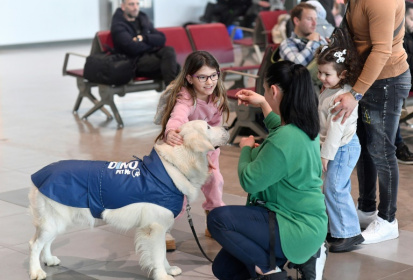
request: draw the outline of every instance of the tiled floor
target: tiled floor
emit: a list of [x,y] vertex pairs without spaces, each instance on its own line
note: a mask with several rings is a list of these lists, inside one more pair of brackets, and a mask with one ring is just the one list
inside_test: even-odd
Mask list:
[[[0,57],[0,273],[0,279],[18,280],[28,279],[28,241],[35,231],[27,210],[28,201],[27,196],[31,184],[30,175],[48,163],[64,159],[129,160],[133,155],[142,156],[148,154],[159,129],[152,122],[159,94],[153,91],[130,94],[116,100],[126,127],[119,130],[114,120],[106,121],[105,116],[99,112],[93,115],[85,122],[71,112],[76,96],[75,79],[61,75],[64,53],[68,51],[88,54],[90,44],[78,43],[8,49],[1,50]],[[132,232],[120,233],[103,224],[94,228],[74,228],[55,240],[52,250],[62,261],[60,266],[46,269],[50,279],[147,279],[146,274],[140,270],[138,263],[139,258],[134,252]],[[400,186],[397,218],[400,226],[400,238],[375,245],[360,246],[351,253],[329,254],[326,265],[324,278],[331,280],[352,280],[356,279],[371,280],[381,279],[404,280],[413,279],[413,166],[400,165]],[[191,233],[186,217],[177,220],[172,233],[177,241],[177,251],[167,254],[170,262],[181,267],[184,273],[176,280],[213,279],[210,263],[202,256]],[[225,181],[224,200],[227,204],[244,204],[245,196],[239,185],[236,172],[239,148],[232,146],[224,146],[220,160]],[[192,215],[201,244],[212,259],[220,248],[214,240],[204,237],[205,218],[201,206],[202,196],[193,206]],[[408,144],[413,151],[413,128],[403,126],[402,132]],[[86,100],[80,110],[80,114],[84,113],[92,104]],[[357,181],[353,173],[353,197],[357,197]],[[289,271],[295,280],[296,272]]]

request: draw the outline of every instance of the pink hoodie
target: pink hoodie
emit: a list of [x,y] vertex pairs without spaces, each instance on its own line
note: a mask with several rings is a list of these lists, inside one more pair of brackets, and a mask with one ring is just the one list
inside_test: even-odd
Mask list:
[[222,121],[222,114],[214,103],[210,101],[208,102],[198,99],[196,101],[196,106],[194,103],[192,97],[186,88],[182,87],[180,92],[178,96],[177,102],[171,113],[171,115],[166,126],[165,135],[166,136],[170,130],[174,130],[178,128],[183,124],[189,121],[194,120],[205,120],[208,124],[212,126],[216,126],[221,125]]

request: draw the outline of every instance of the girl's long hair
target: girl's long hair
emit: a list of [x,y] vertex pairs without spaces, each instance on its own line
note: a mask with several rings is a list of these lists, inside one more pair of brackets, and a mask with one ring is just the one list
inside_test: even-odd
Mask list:
[[[204,66],[216,69],[217,72],[220,73],[220,68],[218,63],[214,56],[205,51],[195,51],[186,58],[183,68],[175,79],[168,87],[167,90],[171,90],[171,93],[168,99],[165,111],[161,122],[162,130],[155,140],[155,142],[164,139],[166,126],[172,111],[177,101],[178,95],[182,88],[185,87],[191,95],[195,104],[197,97],[193,85],[188,82],[186,78],[187,75],[194,75],[198,70]],[[225,88],[220,74],[216,86],[210,100],[212,102],[217,106],[221,114],[226,113],[226,121],[228,121],[229,115],[229,106]]]
[[293,124],[306,133],[311,140],[314,140],[317,136],[320,129],[320,125],[318,111],[318,98],[314,90],[310,74],[306,67],[300,64],[295,64],[289,61],[280,61],[271,65],[268,69],[265,76],[265,81],[269,86],[276,85],[280,88],[283,94],[283,97],[280,104],[280,111],[281,117],[285,124]]

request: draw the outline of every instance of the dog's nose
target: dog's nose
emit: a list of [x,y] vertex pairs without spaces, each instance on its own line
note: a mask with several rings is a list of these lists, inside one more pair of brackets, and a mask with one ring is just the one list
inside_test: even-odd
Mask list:
[[230,129],[229,126],[223,126],[223,128],[227,131]]

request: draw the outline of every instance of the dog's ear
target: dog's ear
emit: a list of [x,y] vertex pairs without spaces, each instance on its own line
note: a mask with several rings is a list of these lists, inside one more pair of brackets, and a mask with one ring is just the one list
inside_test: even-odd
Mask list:
[[185,145],[191,149],[196,152],[206,152],[210,151],[215,150],[214,146],[204,137],[197,133],[189,133],[184,136],[184,145]]

